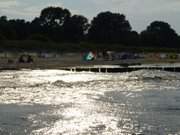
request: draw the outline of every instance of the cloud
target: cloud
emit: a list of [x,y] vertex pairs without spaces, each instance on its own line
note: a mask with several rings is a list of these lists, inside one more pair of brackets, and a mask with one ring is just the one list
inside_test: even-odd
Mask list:
[[17,1],[15,0],[0,0],[0,8],[7,8],[12,6],[16,6],[17,5]]
[[32,20],[34,17],[39,16],[40,13],[43,8],[50,6],[62,6],[62,3],[55,0],[50,0],[52,1],[46,0],[15,0],[0,0],[0,7],[1,7],[0,11],[0,15],[6,15],[10,18],[22,18],[28,20]]
[[146,28],[152,21],[156,20],[160,20],[165,21],[169,23],[180,33],[180,26],[177,25],[180,23],[180,0],[91,0],[99,11],[105,11],[109,10],[115,12],[124,13],[132,25],[134,29],[139,31],[139,32]]

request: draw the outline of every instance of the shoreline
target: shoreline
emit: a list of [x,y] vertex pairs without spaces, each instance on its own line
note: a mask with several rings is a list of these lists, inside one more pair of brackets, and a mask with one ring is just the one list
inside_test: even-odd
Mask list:
[[144,70],[142,69],[149,70],[161,70],[173,72],[180,72],[180,62],[176,61],[172,62],[153,62],[155,63],[148,61],[136,60],[132,61],[133,60],[126,61],[128,60],[124,61],[79,61],[46,61],[39,63],[35,62],[27,64],[19,63],[4,64],[0,66],[0,71],[6,71],[10,70],[11,71],[27,69],[28,70],[58,70],[75,71],[79,72],[86,71],[94,72],[111,73],[129,72],[139,70]]

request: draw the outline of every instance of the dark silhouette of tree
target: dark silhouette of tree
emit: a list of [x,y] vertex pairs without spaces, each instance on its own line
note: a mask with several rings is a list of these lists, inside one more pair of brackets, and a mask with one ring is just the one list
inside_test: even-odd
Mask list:
[[43,26],[41,25],[42,21],[42,19],[38,17],[34,18],[36,19],[33,19],[30,25],[30,33],[34,35],[35,34],[44,34],[43,31]]
[[49,42],[50,40],[48,37],[42,34],[33,34],[28,37],[29,40],[33,40],[45,42]]
[[88,19],[81,15],[73,15],[64,25],[64,33],[66,41],[78,42],[82,40],[83,40],[89,26]]
[[5,36],[6,37],[8,38],[6,39],[10,39],[15,36],[12,35],[14,35],[13,32],[14,31],[10,28],[9,23],[6,16],[2,16],[1,18],[0,16],[0,31],[1,35]]
[[67,9],[63,9],[60,7],[50,7],[43,9],[41,12],[41,13],[40,17],[42,21],[41,24],[42,26],[46,25],[44,26],[56,27],[63,26],[67,19],[69,19],[71,15],[70,11]]
[[[69,21],[69,19],[71,15],[70,11],[68,9],[64,9],[60,7],[50,7],[46,8],[42,10],[38,21],[39,21],[40,24],[38,25],[42,27],[42,32],[51,38],[52,40],[57,41],[63,41],[64,39],[63,35],[64,25],[65,24],[68,19]],[[37,22],[37,19],[36,20]]]
[[145,31],[141,32],[141,39],[143,46],[145,43],[145,45],[161,47],[175,47],[177,46],[178,36],[176,32],[171,27],[168,23],[160,21],[155,21],[153,22],[149,25]]
[[88,36],[91,41],[99,42],[116,43],[122,43],[126,42],[127,36],[131,30],[131,27],[129,23],[126,19],[125,15],[117,13],[105,12],[103,12],[99,14],[98,13],[97,17],[96,17],[92,20],[90,29],[89,30]]
[[126,37],[126,45],[133,46],[139,46],[140,44],[140,34],[139,36],[138,32],[134,31],[131,31],[131,33],[130,31]]
[[6,39],[5,38],[0,32],[0,43],[4,43],[2,42]]
[[3,35],[8,39],[11,40],[20,40],[24,39],[29,35],[29,31],[30,27],[29,28],[30,23],[25,21],[25,20],[18,19],[16,20],[7,20],[7,17],[6,16],[2,16],[1,18],[0,16],[0,31],[2,34]]
[[69,10],[58,7],[50,7],[43,9],[41,12],[40,17],[34,19],[31,24],[32,29],[32,33],[35,34],[37,33],[42,34],[49,37],[51,40],[55,41],[74,42],[80,41],[84,38],[84,34],[88,27],[88,19],[83,16],[79,15],[75,15],[71,16],[71,14]]
[[[22,19],[13,19],[9,20],[6,16],[0,16],[0,41],[2,46],[5,48],[4,42],[8,43],[7,40],[27,40],[25,46],[30,49],[35,48],[39,45],[39,49],[42,46],[47,49],[51,47],[54,44],[54,48],[59,48],[59,43],[54,43],[52,42],[81,42],[83,41],[88,42],[103,43],[101,44],[93,44],[96,46],[91,46],[91,44],[87,44],[87,48],[99,50],[105,49],[114,50],[121,48],[120,44],[127,46],[133,47],[137,47],[139,44],[143,47],[173,47],[177,48],[180,44],[180,36],[171,27],[168,23],[160,21],[155,21],[150,24],[147,29],[143,31],[139,34],[135,31],[132,31],[131,26],[129,22],[123,14],[108,12],[102,12],[95,16],[89,25],[88,19],[81,15],[71,15],[71,13],[68,9],[64,9],[60,7],[47,7],[41,11],[40,16],[35,18],[30,22],[26,21]],[[65,51],[68,47],[73,49],[77,45],[80,49],[84,47],[79,44],[73,44],[74,46],[63,47]],[[17,47],[21,42],[17,41],[13,41],[17,43]],[[47,44],[43,43],[40,45],[38,44],[42,42],[48,42]],[[25,48],[22,44],[20,48]],[[32,46],[31,42],[35,45]],[[110,43],[113,46],[109,46]]]
[[15,20],[9,20],[9,26],[11,29],[12,30],[15,32],[15,36],[14,39],[18,40],[22,40],[26,39],[29,35],[29,31],[30,27],[29,28],[30,23],[29,22],[25,22],[25,20],[22,20],[19,19]]
[[0,16],[0,43],[2,43],[2,42],[5,38],[3,34],[3,31],[2,26],[5,25],[3,24],[7,22],[7,17],[6,16],[2,16],[1,18]]

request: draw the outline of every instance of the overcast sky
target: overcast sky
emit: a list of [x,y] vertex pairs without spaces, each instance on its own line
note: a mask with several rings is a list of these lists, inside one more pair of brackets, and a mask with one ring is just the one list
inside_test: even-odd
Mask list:
[[169,23],[179,34],[180,32],[180,0],[0,0],[0,16],[5,15],[9,17],[7,18],[20,18],[28,20],[32,20],[35,16],[39,16],[40,10],[48,6],[60,6],[66,8],[67,8],[74,14],[81,14],[91,19],[99,13],[99,12],[104,11],[108,11],[117,12],[125,14],[127,18],[130,22],[134,30],[140,31],[145,29],[152,21],[156,20],[165,21]]

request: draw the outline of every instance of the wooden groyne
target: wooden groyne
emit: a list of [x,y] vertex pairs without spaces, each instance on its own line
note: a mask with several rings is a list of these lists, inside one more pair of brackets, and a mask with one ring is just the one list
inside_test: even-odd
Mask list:
[[13,70],[30,69],[34,70],[39,69],[56,69],[69,71],[76,72],[91,72],[108,73],[115,73],[130,72],[140,70],[159,70],[173,72],[180,72],[180,64],[161,64],[157,65],[153,64],[145,65],[139,65],[131,66],[133,65],[128,66],[124,65],[118,66],[120,65],[94,65],[96,66],[88,65],[75,66],[70,65],[56,64],[57,65],[51,64],[53,65],[44,64],[40,65],[36,64],[19,64],[15,65],[11,64],[13,65],[2,65],[0,66],[0,70]]
[[62,69],[64,70],[76,72],[84,72],[82,71],[88,72],[92,72],[107,73],[115,73],[130,72],[140,70],[159,70],[173,72],[180,72],[180,66],[176,67],[178,66],[173,66],[175,67],[171,66],[167,67],[168,66],[163,67],[163,66],[138,66],[140,67],[136,66],[138,67],[67,67]]

